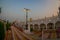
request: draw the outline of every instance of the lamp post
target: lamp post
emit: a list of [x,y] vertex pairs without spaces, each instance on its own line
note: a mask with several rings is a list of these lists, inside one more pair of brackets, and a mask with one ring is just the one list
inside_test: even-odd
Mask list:
[[30,10],[31,9],[24,8],[24,10],[26,13],[26,30],[28,30],[28,13]]

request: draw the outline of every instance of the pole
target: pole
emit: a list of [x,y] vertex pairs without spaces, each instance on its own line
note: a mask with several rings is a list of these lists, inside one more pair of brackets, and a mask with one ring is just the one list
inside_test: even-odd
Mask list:
[[28,13],[26,9],[26,31],[28,28]]
[[44,40],[44,26],[42,29],[42,40]]
[[24,8],[26,12],[26,30],[28,30],[28,11],[31,9]]
[[42,40],[43,40],[43,29],[42,31]]

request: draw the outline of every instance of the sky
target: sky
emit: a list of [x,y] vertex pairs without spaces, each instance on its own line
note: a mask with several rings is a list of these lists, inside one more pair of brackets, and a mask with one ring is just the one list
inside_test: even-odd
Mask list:
[[25,21],[26,19],[25,15],[26,17],[26,11],[25,13],[24,8],[30,9],[32,11],[28,12],[28,21],[30,17],[31,18],[34,20],[37,19],[45,18],[45,16],[48,17],[52,17],[50,16],[55,15],[56,16],[58,12],[59,2],[59,0],[0,0],[0,6],[2,9],[2,13],[1,11],[0,18],[1,18],[5,20],[14,21],[16,20]]

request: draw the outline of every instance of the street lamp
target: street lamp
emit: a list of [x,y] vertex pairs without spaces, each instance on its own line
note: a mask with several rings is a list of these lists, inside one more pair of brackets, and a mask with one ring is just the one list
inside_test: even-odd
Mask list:
[[30,10],[31,9],[24,8],[24,10],[26,13],[26,30],[28,30],[28,13]]

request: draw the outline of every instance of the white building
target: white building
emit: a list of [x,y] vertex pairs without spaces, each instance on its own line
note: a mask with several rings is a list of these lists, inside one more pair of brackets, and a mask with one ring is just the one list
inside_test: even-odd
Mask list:
[[46,17],[43,19],[36,20],[32,20],[31,23],[29,20],[28,25],[28,30],[25,29],[25,23],[24,25],[22,24],[24,29],[26,30],[24,31],[32,32],[34,30],[39,31],[37,30],[47,29],[45,30],[50,29],[58,29],[60,26],[60,8],[59,6],[59,11],[58,16],[54,16],[46,18]]

